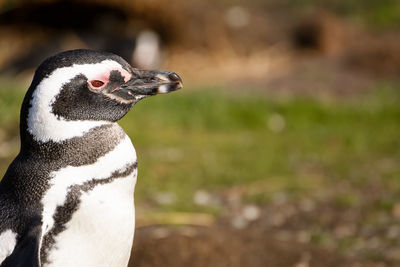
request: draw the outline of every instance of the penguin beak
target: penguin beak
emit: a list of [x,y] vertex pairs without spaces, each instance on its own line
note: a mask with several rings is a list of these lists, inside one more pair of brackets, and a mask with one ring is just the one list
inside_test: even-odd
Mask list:
[[143,98],[149,96],[155,95],[161,93],[168,93],[182,88],[182,80],[179,75],[173,72],[165,71],[156,71],[138,70],[134,70],[133,76],[130,80],[123,84],[118,88],[110,92],[113,96],[122,100],[132,102]]

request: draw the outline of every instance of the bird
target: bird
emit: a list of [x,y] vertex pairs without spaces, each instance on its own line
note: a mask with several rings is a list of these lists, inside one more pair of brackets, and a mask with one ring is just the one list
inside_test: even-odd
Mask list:
[[182,88],[182,80],[178,74],[169,71],[141,70],[132,67],[122,58],[112,53],[82,49],[61,52],[44,60],[36,70],[31,84],[22,103],[20,115],[20,133],[21,145],[19,153],[9,166],[0,184],[0,266],[127,266],[133,241],[135,227],[134,192],[137,175],[137,161],[135,149],[129,137],[117,123],[141,99],[161,93],[168,93]]

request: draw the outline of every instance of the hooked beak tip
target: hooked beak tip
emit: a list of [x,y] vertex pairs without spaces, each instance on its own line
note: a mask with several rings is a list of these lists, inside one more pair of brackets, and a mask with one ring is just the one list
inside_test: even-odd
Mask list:
[[162,93],[167,93],[181,89],[183,86],[182,80],[179,75],[174,72],[171,72],[167,73],[161,73],[156,76],[156,77],[164,82],[165,82],[158,87],[157,93],[164,94]]

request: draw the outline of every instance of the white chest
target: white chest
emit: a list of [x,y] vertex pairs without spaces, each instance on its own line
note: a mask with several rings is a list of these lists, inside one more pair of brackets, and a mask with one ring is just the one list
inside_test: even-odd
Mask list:
[[56,246],[49,254],[48,259],[50,263],[43,266],[55,266],[59,267],[66,266],[127,266],[133,241],[135,216],[134,212],[133,193],[133,188],[136,176],[136,172],[130,177],[120,178],[108,184],[98,186],[89,192],[82,195],[80,206],[66,226],[66,230],[55,237]]
[[[47,262],[42,266],[126,266],[128,262],[133,239],[135,214],[134,213],[134,201],[133,196],[137,173],[136,167],[132,168],[136,160],[136,154],[128,136],[111,151],[97,160],[94,164],[76,167],[70,166],[61,169],[51,174],[50,187],[42,199],[43,209],[43,216],[42,239],[47,235],[51,235],[55,228],[60,226],[56,219],[60,207],[66,206],[71,195],[71,187],[83,188],[78,191],[78,204],[71,217],[62,224],[63,230],[53,235],[54,244],[47,251]],[[94,184],[88,190],[89,184]]]

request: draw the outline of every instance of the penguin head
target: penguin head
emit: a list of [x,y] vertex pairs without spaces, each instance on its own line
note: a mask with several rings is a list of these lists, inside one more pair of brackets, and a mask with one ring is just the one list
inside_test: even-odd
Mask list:
[[122,58],[114,54],[88,50],[71,50],[56,55],[45,60],[37,69],[32,85],[34,91],[33,96],[51,107],[50,112],[59,117],[68,120],[91,120],[116,121],[123,117],[131,108],[139,100],[152,95],[174,91],[182,87],[182,82],[179,76],[173,72],[161,71],[146,71],[133,68]]
[[52,131],[66,132],[71,131],[72,127],[78,128],[83,127],[88,129],[98,125],[119,120],[131,109],[133,105],[143,98],[161,93],[167,93],[182,88],[182,79],[175,72],[139,70],[130,66],[125,60],[118,56],[110,53],[80,49],[60,53],[47,59],[37,68],[31,85],[25,97],[21,111],[21,131],[28,130],[35,138],[44,141],[51,140]]

